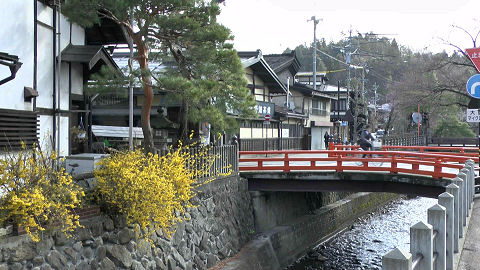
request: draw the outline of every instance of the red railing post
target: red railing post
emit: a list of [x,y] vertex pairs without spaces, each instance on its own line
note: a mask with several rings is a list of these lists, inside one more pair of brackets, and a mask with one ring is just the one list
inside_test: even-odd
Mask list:
[[334,150],[335,146],[333,141],[330,141],[328,147],[329,150]]
[[435,158],[434,170],[433,177],[435,179],[439,179],[441,176],[442,171],[441,162],[442,161],[441,158]]
[[285,153],[284,156],[284,172],[290,172],[289,164],[289,160],[288,153]]
[[418,172],[419,168],[419,164],[414,164],[416,163],[412,164],[412,169],[413,173]]
[[338,155],[336,156],[337,160],[337,164],[336,168],[337,166],[336,171],[339,172],[343,172],[342,163],[342,156],[340,155]]
[[391,166],[391,170],[390,171],[392,174],[397,173],[397,166],[396,155],[394,154],[392,154]]

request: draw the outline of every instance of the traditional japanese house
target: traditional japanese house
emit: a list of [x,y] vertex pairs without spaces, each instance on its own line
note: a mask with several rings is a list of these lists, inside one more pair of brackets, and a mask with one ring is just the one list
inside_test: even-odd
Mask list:
[[272,98],[273,101],[276,105],[278,115],[282,124],[281,127],[283,135],[290,138],[294,137],[303,142],[302,148],[315,149],[324,149],[327,147],[324,143],[324,135],[326,131],[330,135],[330,130],[333,125],[329,120],[331,100],[336,98],[326,94],[319,90],[315,90],[311,85],[298,83],[296,76],[300,68],[300,64],[296,56],[295,51],[289,53],[266,55],[265,59],[274,70],[281,80],[286,83],[289,94],[278,95]]
[[0,100],[1,128],[0,148],[18,149],[22,140],[29,146],[38,141],[41,145],[57,151],[62,155],[69,155],[74,147],[72,134],[74,130],[80,130],[74,135],[85,136],[88,126],[88,101],[84,94],[83,88],[90,75],[98,71],[102,65],[116,66],[104,45],[125,42],[122,32],[116,25],[105,20],[99,25],[86,29],[70,22],[59,12],[60,1],[30,1],[4,0],[0,3],[3,23],[0,27],[0,54],[9,59],[0,61],[0,91],[4,97]]
[[272,97],[278,95],[285,95],[287,88],[274,71],[264,59],[261,50],[247,52],[237,52],[245,69],[246,76],[251,93],[257,102],[256,109],[259,117],[255,119],[239,119],[240,125],[239,136],[241,148],[243,150],[279,149],[281,144],[282,132],[280,128],[280,121],[277,112],[276,106],[272,101]]

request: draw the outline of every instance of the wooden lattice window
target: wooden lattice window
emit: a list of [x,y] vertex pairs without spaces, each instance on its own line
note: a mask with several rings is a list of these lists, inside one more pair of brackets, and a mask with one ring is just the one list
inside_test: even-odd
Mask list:
[[34,143],[38,143],[39,127],[39,121],[36,113],[29,111],[12,110],[0,109],[0,151],[9,150],[17,150],[21,148],[22,140],[28,148],[31,148]]

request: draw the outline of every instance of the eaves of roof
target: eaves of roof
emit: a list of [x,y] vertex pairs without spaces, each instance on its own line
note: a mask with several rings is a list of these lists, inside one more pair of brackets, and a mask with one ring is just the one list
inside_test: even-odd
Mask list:
[[286,85],[282,83],[274,71],[268,64],[263,57],[261,51],[257,49],[257,52],[238,52],[238,54],[241,59],[242,64],[244,68],[256,66],[260,66],[267,73],[270,78],[270,80],[274,81],[277,86],[282,89],[285,94],[287,91]]
[[89,71],[100,61],[114,69],[119,69],[117,65],[108,52],[102,45],[72,45],[70,44],[62,51],[61,56],[62,61],[68,62],[81,63],[87,64]]

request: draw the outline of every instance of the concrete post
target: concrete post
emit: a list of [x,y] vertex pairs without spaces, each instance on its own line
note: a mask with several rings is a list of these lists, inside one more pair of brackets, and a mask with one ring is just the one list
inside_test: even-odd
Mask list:
[[469,180],[468,181],[468,203],[467,201],[469,215],[470,215],[473,207],[474,186],[475,177],[474,176],[474,168],[471,164],[467,162],[464,168],[468,171],[467,175]]
[[473,200],[475,196],[475,173],[474,168],[475,170],[475,163],[472,161],[474,160],[469,159],[468,161],[467,159],[466,165],[468,166],[470,174],[470,196],[469,205],[469,209],[472,210],[473,206]]
[[464,209],[464,205],[463,201],[464,197],[463,190],[463,183],[464,185],[462,178],[458,177],[458,176],[453,179],[453,183],[455,183],[458,187],[458,208],[459,228],[459,238],[463,238],[463,231]]
[[472,210],[473,206],[473,200],[475,197],[475,162],[472,162],[474,161],[470,159],[466,161],[468,162],[467,163],[470,168],[470,176],[472,177],[471,179],[470,186],[471,184],[470,193],[471,191],[470,198],[470,210]]
[[433,226],[433,230],[437,232],[435,237],[433,240],[433,253],[437,255],[436,260],[434,262],[434,269],[446,269],[446,208],[438,204],[437,204],[427,209],[428,219],[428,223]]
[[447,192],[444,192],[438,196],[438,204],[442,205],[446,210],[446,235],[445,239],[446,243],[445,248],[446,246],[446,253],[445,251],[446,257],[446,270],[454,270],[454,196]]
[[411,270],[412,268],[412,256],[409,252],[403,253],[400,249],[396,248],[385,254],[382,258],[382,270]]
[[458,244],[459,236],[459,223],[460,225],[458,213],[459,215],[459,205],[458,196],[459,190],[458,186],[454,184],[451,184],[446,187],[446,192],[454,196],[454,201],[453,222],[453,229],[454,249],[454,253],[458,253],[459,243]]
[[410,252],[413,257],[413,261],[418,255],[423,257],[416,266],[415,270],[433,270],[433,226],[422,221],[414,225],[410,229]]
[[459,176],[464,182],[464,207],[465,217],[464,226],[466,226],[466,220],[469,215],[470,215],[469,210],[469,206],[470,190],[469,185],[470,187],[470,180],[469,173],[470,175],[468,168],[465,168],[465,167],[461,169],[460,172],[457,176]]

